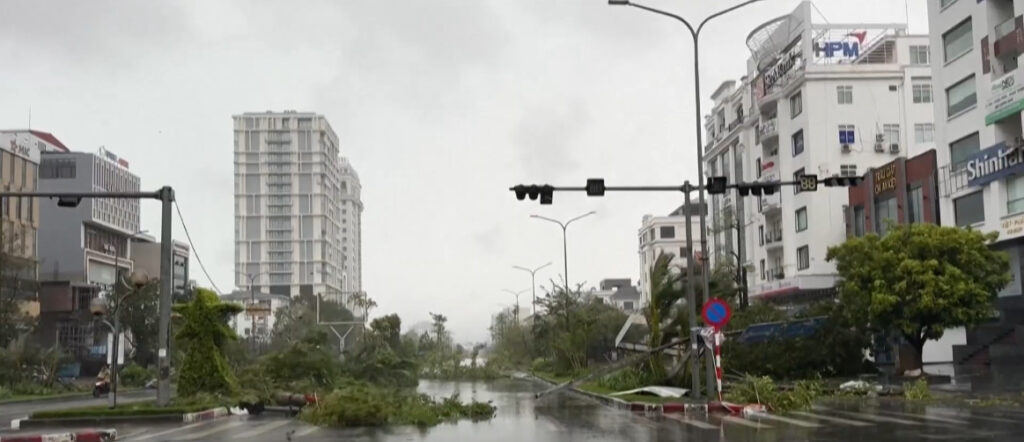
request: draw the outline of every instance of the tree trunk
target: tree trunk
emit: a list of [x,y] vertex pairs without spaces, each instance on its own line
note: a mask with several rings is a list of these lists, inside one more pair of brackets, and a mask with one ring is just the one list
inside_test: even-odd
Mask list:
[[[923,346],[926,340],[918,336],[904,336],[906,343],[900,347],[899,366],[898,372],[904,374],[911,371],[918,370],[923,374]],[[903,349],[911,354],[904,355]]]

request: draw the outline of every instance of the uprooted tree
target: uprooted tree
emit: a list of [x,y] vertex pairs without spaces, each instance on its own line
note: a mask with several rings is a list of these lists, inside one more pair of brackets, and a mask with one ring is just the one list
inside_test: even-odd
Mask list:
[[919,369],[922,365],[922,350],[926,341],[940,338],[946,328],[975,325],[989,318],[993,312],[993,304],[998,292],[1010,282],[1009,259],[1005,253],[992,250],[989,245],[997,239],[997,233],[984,234],[974,230],[928,224],[894,225],[884,237],[873,234],[851,239],[828,250],[827,259],[836,263],[841,282],[839,286],[842,309],[854,324],[867,331],[881,333],[898,332],[916,352],[911,367],[900,367],[905,370]]

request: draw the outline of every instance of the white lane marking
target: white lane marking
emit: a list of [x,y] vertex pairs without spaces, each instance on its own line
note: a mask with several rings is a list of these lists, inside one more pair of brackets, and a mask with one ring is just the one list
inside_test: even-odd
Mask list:
[[836,417],[806,412],[795,411],[790,413],[805,417],[849,425],[858,426],[872,426],[875,425],[871,423]]
[[191,424],[173,428],[166,430],[154,433],[147,434],[138,438],[133,440],[140,441],[147,440],[153,438],[159,437],[165,435],[176,432],[190,429],[211,424],[211,423],[215,421],[204,421]]
[[235,439],[249,438],[285,425],[291,422],[290,420],[278,420],[264,423],[248,431],[240,433],[232,437]]
[[976,414],[972,412],[968,415],[963,414],[959,412],[951,410],[931,410],[933,413],[946,415],[948,416],[966,419],[972,419],[985,420],[995,422],[1012,423],[1017,424],[1021,423],[1021,419],[1013,419],[1002,417],[997,417],[993,416]]
[[968,421],[958,419],[954,419],[947,417],[935,416],[927,414],[916,414],[904,413],[892,411],[886,411],[887,414],[906,417],[917,418],[925,420],[956,424],[961,425],[965,425],[969,423]]
[[663,416],[668,419],[674,420],[688,425],[694,426],[698,428],[711,430],[712,429],[718,429],[719,427],[715,425],[705,422],[690,418],[686,418],[682,416],[670,415]]
[[721,419],[722,421],[745,426],[758,429],[767,428],[771,428],[771,426],[752,421],[738,417],[730,416],[722,416]]
[[809,428],[817,428],[822,426],[817,423],[805,421],[800,420],[777,415],[767,414],[757,414],[751,417],[758,419],[769,420],[786,423],[802,427]]
[[308,435],[319,430],[320,428],[321,427],[313,426],[309,426],[307,427],[297,431],[293,436],[298,437],[303,437]]
[[923,423],[904,419],[900,419],[891,417],[874,415],[872,414],[838,410],[832,410],[837,413],[854,416],[870,420],[881,422],[897,423],[907,425],[923,425]]
[[193,440],[208,436],[219,432],[243,425],[246,421],[239,420],[234,421],[230,421],[196,433],[192,433],[180,438],[182,440]]

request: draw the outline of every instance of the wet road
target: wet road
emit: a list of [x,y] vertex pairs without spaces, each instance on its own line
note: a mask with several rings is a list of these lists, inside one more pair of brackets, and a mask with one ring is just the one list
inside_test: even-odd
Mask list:
[[463,399],[492,400],[498,408],[497,416],[489,421],[475,423],[464,421],[423,429],[406,427],[383,429],[331,429],[314,427],[295,420],[272,415],[256,417],[239,416],[188,425],[167,425],[140,427],[118,426],[119,440],[146,442],[193,440],[200,441],[244,440],[249,442],[280,441],[326,441],[344,440],[383,442],[412,441],[593,441],[756,441],[763,442],[786,441],[1018,441],[1024,432],[1024,408],[958,410],[939,406],[908,406],[899,402],[838,403],[822,405],[810,411],[758,419],[724,416],[694,418],[681,416],[667,417],[642,416],[612,410],[570,394],[561,394],[535,401],[532,394],[543,387],[525,382],[508,380],[488,383],[423,382],[420,389],[431,395],[446,396],[458,391]]

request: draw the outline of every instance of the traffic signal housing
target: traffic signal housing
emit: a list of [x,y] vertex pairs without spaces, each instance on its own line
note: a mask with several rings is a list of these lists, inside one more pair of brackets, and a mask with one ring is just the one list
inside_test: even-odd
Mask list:
[[832,177],[826,178],[822,181],[824,185],[830,187],[853,187],[858,185],[865,179],[861,176],[834,176]]
[[528,197],[532,200],[540,199],[540,204],[545,205],[550,205],[553,201],[553,197],[554,187],[549,185],[517,185],[512,188],[518,200],[522,201]]
[[728,178],[724,176],[713,176],[707,178],[706,189],[709,194],[725,194],[728,184]]
[[781,185],[775,182],[767,182],[763,183],[739,183],[735,185],[739,196],[744,197],[748,196],[752,194],[756,196],[769,195],[773,195],[779,190]]

